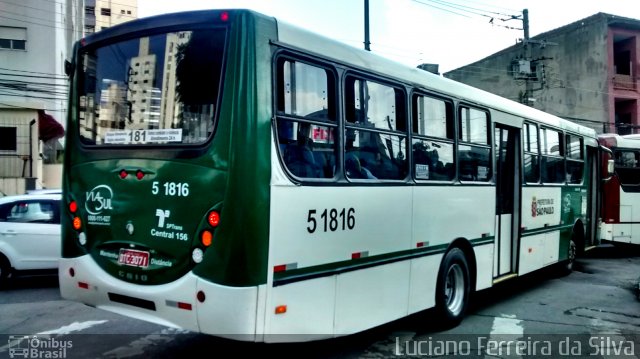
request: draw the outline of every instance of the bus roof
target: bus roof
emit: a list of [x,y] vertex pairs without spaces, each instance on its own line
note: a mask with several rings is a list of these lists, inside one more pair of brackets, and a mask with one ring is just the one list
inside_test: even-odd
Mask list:
[[534,120],[555,127],[595,138],[596,134],[594,129],[577,124],[553,115],[488,92],[426,71],[401,64],[382,57],[362,49],[355,48],[349,45],[322,36],[278,20],[278,31],[279,41],[284,44],[301,49],[305,49],[316,54],[329,54],[320,56],[371,70],[382,75],[386,75],[417,87],[432,91],[494,109],[503,111],[521,117]]
[[319,56],[372,71],[381,75],[389,76],[419,88],[429,90],[458,99],[540,122],[555,127],[595,138],[596,134],[595,130],[505,98],[420,69],[401,64],[364,50],[334,40],[251,10],[241,9],[217,9],[208,10],[189,11],[158,15],[124,23],[91,35],[82,41],[85,44],[98,42],[111,37],[123,35],[137,31],[142,31],[160,27],[200,23],[209,23],[223,12],[249,13],[253,16],[272,19],[276,22],[278,29],[278,41],[285,45],[306,50]]
[[611,148],[615,147],[622,148],[629,148],[631,149],[640,148],[640,135],[636,134],[632,135],[604,134],[602,134],[598,136],[599,141],[605,146]]

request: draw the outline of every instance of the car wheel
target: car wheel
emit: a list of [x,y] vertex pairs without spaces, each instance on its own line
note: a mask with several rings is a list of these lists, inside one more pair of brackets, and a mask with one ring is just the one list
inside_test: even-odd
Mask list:
[[469,270],[466,258],[463,252],[458,248],[452,248],[445,256],[442,262],[438,277],[436,293],[436,311],[441,324],[446,327],[452,327],[458,325],[462,320],[464,316],[469,302],[470,290],[470,277]]
[[8,259],[0,254],[0,284],[4,283],[10,275],[11,271],[11,267],[9,262]]

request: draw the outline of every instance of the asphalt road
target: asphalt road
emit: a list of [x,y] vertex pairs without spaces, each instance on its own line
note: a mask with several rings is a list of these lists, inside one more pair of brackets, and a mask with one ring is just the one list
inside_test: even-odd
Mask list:
[[27,352],[13,351],[14,358],[32,357],[34,353],[41,357],[72,358],[180,358],[201,357],[201,353],[208,353],[210,357],[249,356],[264,357],[349,358],[438,357],[448,355],[475,357],[555,357],[568,355],[594,358],[603,357],[640,358],[640,302],[633,291],[640,278],[640,248],[605,246],[590,251],[576,262],[574,272],[567,276],[560,276],[553,268],[502,283],[495,287],[475,294],[469,313],[460,326],[447,330],[430,321],[429,311],[387,324],[362,333],[342,338],[308,343],[284,344],[267,344],[238,342],[164,327],[132,319],[61,299],[56,276],[15,278],[0,290],[0,358],[9,358],[12,348],[24,348]]

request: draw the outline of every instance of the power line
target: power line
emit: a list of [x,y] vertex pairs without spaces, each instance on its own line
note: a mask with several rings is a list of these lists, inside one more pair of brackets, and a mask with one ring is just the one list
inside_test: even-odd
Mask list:
[[[506,14],[494,12],[477,8],[457,4],[442,0],[425,0],[430,2],[435,3],[448,7],[473,14],[490,18],[494,18],[492,16],[478,12],[479,11],[486,13],[503,16],[512,16]],[[470,8],[472,10],[466,10]]]
[[48,97],[36,96],[20,94],[16,94],[4,92],[0,92],[0,95],[5,96],[21,97],[32,98],[42,99],[46,100],[55,101],[66,100],[66,98],[62,97]]
[[[441,0],[412,0],[417,3],[461,16],[468,18],[473,18],[455,11],[440,7],[443,6],[460,11],[465,12],[478,16],[482,17],[489,18],[489,23],[493,26],[501,27],[506,28],[512,30],[523,30],[522,28],[518,28],[504,25],[500,25],[495,23],[496,16],[492,16],[475,11],[467,10],[470,9],[474,9],[495,15],[506,16],[506,18],[498,18],[498,20],[505,21],[516,19],[520,19],[520,16],[498,13],[486,10],[483,10],[462,5],[456,4]],[[422,2],[424,1],[428,1],[429,3]],[[441,6],[438,6],[433,4],[437,4]]]
[[[413,1],[420,4],[434,8],[438,9],[439,10],[455,14],[456,15],[462,16],[467,18],[471,18],[471,17],[466,15],[455,12],[450,10],[444,9],[440,7],[417,0],[411,0]],[[427,1],[429,0],[425,0]]]
[[55,76],[46,76],[28,75],[16,74],[6,73],[0,72],[0,76],[10,76],[15,77],[34,78],[48,79],[57,80],[67,80],[67,78],[65,77],[59,76],[61,77]]
[[48,25],[40,23],[30,21],[26,20],[13,18],[5,16],[0,15],[0,18],[2,18],[17,21],[41,26],[46,27],[57,29],[67,30],[80,33],[80,34],[84,33],[82,29],[76,30],[66,27],[60,27],[52,25]]
[[[112,1],[110,1],[108,2],[112,5],[121,5],[125,7],[129,7],[132,8],[137,9],[137,5],[133,5],[129,4],[120,3]],[[61,3],[54,0],[42,0],[40,1],[50,2],[59,5],[66,5],[65,3]],[[96,0],[96,5],[97,3],[100,0]],[[135,3],[137,4],[137,2]]]
[[13,69],[0,67],[0,70],[9,71],[19,72],[28,73],[38,74],[51,75],[58,75],[54,73],[41,72],[31,71]]
[[16,80],[4,79],[0,78],[0,83],[11,84],[19,84],[30,85],[48,87],[57,87],[68,88],[68,84],[51,83],[43,82],[36,82],[24,81]]
[[475,4],[478,6],[482,6],[486,8],[491,8],[503,10],[510,12],[517,12],[520,10],[516,10],[509,8],[507,8],[486,3],[479,1],[468,0],[464,0],[465,5],[466,4],[468,3]]

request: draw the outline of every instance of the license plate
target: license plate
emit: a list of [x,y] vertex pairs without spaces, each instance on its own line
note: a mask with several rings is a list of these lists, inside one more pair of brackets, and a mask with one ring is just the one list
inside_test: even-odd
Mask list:
[[130,266],[146,268],[149,264],[149,253],[145,251],[134,250],[130,249],[120,249],[118,259],[118,263]]

